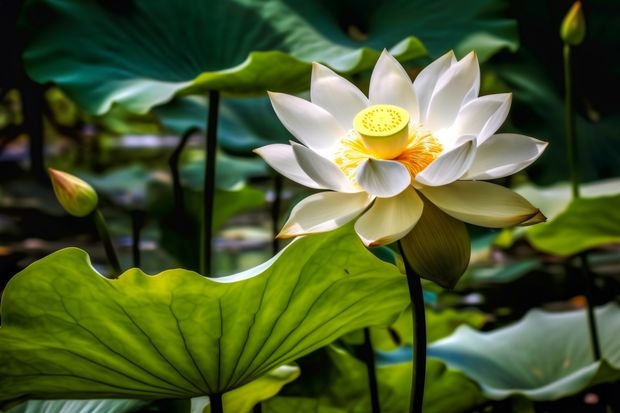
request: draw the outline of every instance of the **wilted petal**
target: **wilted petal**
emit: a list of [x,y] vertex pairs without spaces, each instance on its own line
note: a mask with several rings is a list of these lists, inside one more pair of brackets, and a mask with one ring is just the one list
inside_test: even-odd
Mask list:
[[449,51],[426,67],[418,74],[413,83],[414,90],[417,97],[420,114],[420,121],[425,122],[427,116],[429,103],[438,81],[445,72],[452,64],[456,63],[456,59],[453,51]]
[[479,87],[479,79],[480,75],[478,61],[476,55],[472,52],[455,64],[451,65],[449,69],[445,71],[438,82],[429,104],[425,127],[434,130],[452,127],[461,106],[477,96]]
[[300,167],[308,176],[322,187],[341,192],[359,192],[360,190],[352,184],[341,169],[337,165],[308,148],[302,145],[292,142],[291,144],[294,155]]
[[369,105],[368,100],[364,94],[354,85],[328,68],[318,63],[313,63],[312,69],[311,92],[311,102],[321,107],[333,115],[340,124],[343,129],[347,130],[352,128],[353,117],[358,113]]
[[408,187],[411,182],[411,178],[407,168],[400,163],[395,161],[383,160],[378,160],[370,158],[361,163],[356,172],[356,177],[360,186],[369,193],[378,197],[385,198],[392,197],[400,193]]
[[371,196],[364,192],[356,193],[322,192],[310,196],[302,200],[293,208],[289,217],[282,229],[278,235],[279,238],[284,238],[332,230],[346,224],[360,214],[369,205],[372,200]]
[[411,266],[421,277],[429,279],[446,288],[454,287],[467,268],[470,258],[470,242],[468,232],[464,223],[446,214],[426,199],[424,201],[424,208],[421,217],[412,230],[400,241],[405,258]]
[[448,214],[462,221],[476,225],[487,227],[506,227],[526,223],[531,224],[532,218],[539,216],[536,222],[540,222],[540,211],[521,196],[509,189],[495,184],[479,181],[459,181],[440,187],[425,187],[420,190],[428,199]]
[[299,141],[303,143],[311,149],[320,151],[330,148],[341,137],[347,132],[331,114],[321,107],[298,97],[280,93],[270,92],[269,95],[274,109],[278,117],[282,123]]
[[397,60],[385,50],[384,50],[378,60],[372,73],[369,88],[369,96],[370,104],[374,105],[379,104],[388,104],[398,106],[408,111],[410,118],[416,122],[419,118],[418,102],[409,76]]
[[398,240],[408,233],[416,224],[422,213],[423,205],[422,201],[414,189],[410,187],[395,197],[387,198],[377,198],[369,210],[364,213],[355,223],[355,229],[365,245],[371,247],[376,246],[385,245]]
[[303,171],[299,165],[293,152],[292,146],[283,144],[270,144],[254,150],[261,157],[275,170],[289,179],[307,187],[319,189],[329,189],[315,181]]
[[478,147],[474,161],[472,165],[463,179],[482,180],[495,179],[511,175],[523,169],[528,166],[540,156],[546,147],[548,143],[527,136],[516,134],[498,134],[493,136],[484,143]]
[[472,100],[462,107],[457,116],[455,124],[452,128],[457,136],[466,135],[471,135],[476,136],[478,145],[479,146],[490,136],[496,132],[506,119],[510,108],[511,100],[511,95],[510,93],[483,96]]
[[440,156],[431,163],[421,172],[416,175],[416,181],[424,185],[435,186],[446,185],[462,177],[466,171],[470,168],[475,157],[476,153],[475,141],[473,137],[467,137],[464,143],[459,146]]

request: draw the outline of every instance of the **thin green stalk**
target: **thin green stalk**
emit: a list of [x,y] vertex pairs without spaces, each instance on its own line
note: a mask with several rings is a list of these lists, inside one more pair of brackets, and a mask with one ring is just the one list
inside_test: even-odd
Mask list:
[[421,278],[410,265],[406,258],[401,244],[399,242],[400,251],[404,261],[409,294],[410,295],[414,337],[413,344],[413,357],[414,361],[410,405],[410,413],[422,413],[425,383],[426,369],[427,345],[425,307],[421,282]]
[[597,323],[595,318],[594,309],[594,305],[592,297],[594,288],[595,288],[593,275],[590,269],[588,257],[586,253],[579,254],[582,272],[586,285],[585,293],[588,323],[589,328],[591,345],[594,359],[597,361],[601,359],[601,351],[599,339]]
[[132,256],[133,266],[137,268],[141,267],[141,251],[140,247],[141,239],[141,232],[144,225],[144,221],[145,217],[144,211],[138,210],[132,210],[130,213],[132,225]]
[[272,244],[272,253],[275,255],[279,250],[279,244],[278,239],[276,236],[279,231],[279,221],[281,205],[282,198],[283,184],[283,178],[280,174],[276,174],[274,178],[274,197],[271,212],[273,237]]
[[219,105],[220,93],[213,90],[209,92],[209,106],[207,122],[205,168],[203,198],[203,223],[201,237],[202,251],[201,255],[200,266],[202,275],[207,276],[212,275],[212,251],[213,213],[215,193],[215,169],[217,141],[217,129]]
[[93,214],[96,227],[100,236],[101,241],[104,247],[108,260],[113,270],[113,278],[118,277],[122,271],[120,263],[112,242],[105,219],[101,211],[97,208]]
[[224,412],[222,399],[222,394],[220,393],[214,393],[216,394],[212,394],[209,396],[211,411],[211,413],[222,413]]
[[371,404],[371,413],[380,413],[381,409],[380,404],[376,371],[374,352],[372,345],[369,328],[363,328],[364,338],[364,342],[363,342],[361,355],[363,360],[366,365]]
[[180,141],[171,155],[168,161],[169,166],[171,171],[173,190],[174,205],[175,211],[179,216],[184,216],[185,212],[185,207],[179,167],[180,159],[182,153],[189,139],[194,133],[198,131],[198,128],[189,128],[181,137]]

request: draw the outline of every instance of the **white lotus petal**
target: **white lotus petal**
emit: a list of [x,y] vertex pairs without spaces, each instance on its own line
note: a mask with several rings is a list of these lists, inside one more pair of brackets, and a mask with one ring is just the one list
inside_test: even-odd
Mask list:
[[423,124],[426,120],[428,110],[428,106],[438,81],[444,72],[453,64],[457,62],[453,51],[449,51],[426,67],[418,74],[413,83],[414,90],[417,97],[420,114],[420,120]]
[[509,189],[496,184],[480,181],[457,181],[448,185],[437,187],[426,187],[419,189],[428,199],[448,214],[458,219],[471,224],[488,227],[506,227],[520,224],[539,216],[538,222],[544,219],[539,210],[521,196]]
[[289,179],[307,187],[319,189],[328,189],[321,185],[315,181],[303,171],[299,165],[293,152],[292,146],[283,144],[270,144],[254,150],[261,157],[275,170]]
[[341,137],[347,132],[334,117],[324,109],[317,105],[295,96],[279,93],[269,92],[269,96],[276,114],[285,127],[301,142],[310,148],[319,151],[324,150],[332,146]]
[[456,135],[475,135],[479,146],[490,136],[496,132],[503,123],[507,116],[510,108],[511,100],[511,95],[510,93],[483,96],[472,100],[462,107],[457,116],[453,129]]
[[419,118],[418,102],[412,84],[410,77],[398,61],[385,50],[384,50],[380,56],[372,72],[369,89],[369,99],[371,105],[382,104],[388,104],[398,106],[408,111],[413,125]]
[[333,115],[344,129],[348,130],[352,128],[353,117],[358,113],[369,105],[367,97],[354,85],[328,68],[318,63],[313,63],[312,69],[311,92],[311,102],[321,107]]
[[432,186],[439,186],[448,184],[462,177],[470,168],[475,157],[476,151],[475,138],[470,136],[465,138],[461,137],[464,141],[462,144],[441,155],[426,167],[424,170],[417,174],[415,180],[422,184]]
[[370,194],[383,198],[392,197],[400,193],[411,184],[411,179],[410,175],[406,167],[399,162],[387,160],[377,160],[372,158],[362,162],[356,172],[356,178],[359,184]]
[[295,142],[291,142],[292,150],[297,161],[302,170],[313,180],[323,187],[336,191],[343,192],[358,192],[361,190],[353,185],[343,172],[337,165],[308,148]]
[[355,229],[365,245],[371,247],[376,246],[385,245],[398,240],[410,232],[418,221],[422,213],[423,207],[423,203],[419,196],[413,188],[410,187],[397,196],[389,198],[377,198],[369,210],[364,213],[355,223]]
[[282,229],[278,235],[279,238],[285,238],[319,232],[329,231],[339,227],[349,222],[365,210],[372,200],[371,196],[364,192],[356,193],[324,192],[311,195],[301,201],[293,208],[289,217]]
[[535,161],[542,153],[545,149],[548,143],[527,136],[516,134],[498,134],[493,136],[477,148],[476,155],[473,164],[462,179],[481,180],[495,179],[511,175],[525,168]]
[[443,73],[436,86],[433,94],[429,102],[428,111],[424,125],[431,130],[447,128],[452,126],[461,107],[478,94],[480,72],[477,58],[474,53],[470,53],[461,60],[451,66]]

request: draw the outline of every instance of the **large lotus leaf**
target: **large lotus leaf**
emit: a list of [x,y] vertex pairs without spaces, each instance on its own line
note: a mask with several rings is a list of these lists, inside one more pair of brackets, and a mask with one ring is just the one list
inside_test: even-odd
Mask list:
[[613,303],[596,309],[596,315],[603,360],[594,362],[585,310],[560,313],[547,313],[536,309],[531,311],[521,320],[513,325],[490,332],[478,332],[464,326],[449,337],[431,344],[428,349],[429,356],[440,358],[450,366],[463,372],[478,383],[487,397],[494,399],[500,399],[513,395],[522,395],[534,400],[553,400],[573,394],[599,383],[620,380],[620,342],[616,333],[620,330],[620,308]]
[[559,256],[569,256],[593,248],[609,244],[620,242],[620,194],[615,196],[584,199],[580,198],[573,200],[565,211],[559,215],[552,221],[533,229],[527,233],[527,238],[533,246],[542,251]]
[[297,239],[271,260],[250,270],[227,277],[211,279],[183,269],[169,270],[154,276],[146,275],[138,269],[130,269],[114,280],[104,278],[92,268],[85,252],[74,248],[65,249],[37,261],[15,276],[6,287],[0,308],[2,320],[0,331],[0,403],[25,398],[189,398],[235,389],[278,367],[331,342],[341,335],[364,326],[389,323],[408,303],[405,279],[396,267],[379,260],[364,248],[349,226],[340,230]]
[[400,60],[410,60],[428,53],[416,35],[429,43],[428,50],[433,58],[450,49],[456,49],[460,55],[474,48],[482,61],[502,48],[516,49],[516,22],[503,16],[506,4],[495,0],[471,0],[457,3],[447,0],[432,2],[396,0],[387,3],[339,1],[302,2],[278,0],[253,1],[245,0],[184,1],[172,4],[164,0],[137,0],[121,3],[90,0],[78,2],[67,0],[28,0],[21,23],[26,40],[25,65],[30,76],[40,83],[55,82],[68,92],[79,104],[91,112],[104,113],[115,101],[135,112],[145,112],[177,95],[203,93],[207,90],[218,90],[235,94],[262,93],[266,90],[297,91],[308,89],[311,61],[320,61],[338,71],[350,73],[372,67],[382,49],[387,48]]

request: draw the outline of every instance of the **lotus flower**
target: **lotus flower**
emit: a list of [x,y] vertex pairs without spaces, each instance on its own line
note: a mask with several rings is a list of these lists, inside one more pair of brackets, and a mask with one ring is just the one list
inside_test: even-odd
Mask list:
[[525,168],[541,155],[547,143],[530,137],[511,133],[495,134],[507,116],[511,101],[511,94],[497,94],[479,97],[480,72],[476,55],[472,52],[459,61],[450,51],[421,71],[413,83],[404,68],[385,50],[374,67],[367,98],[357,87],[325,66],[314,62],[311,83],[311,101],[280,93],[269,93],[276,115],[299,143],[268,145],[255,150],[270,166],[291,180],[311,188],[327,190],[308,196],[296,205],[278,236],[284,238],[331,230],[357,218],[354,229],[366,246],[379,246],[401,239],[413,229],[429,202],[457,220],[486,227],[499,227],[537,223],[545,219],[539,210],[518,194],[502,186],[481,181],[508,176]]

